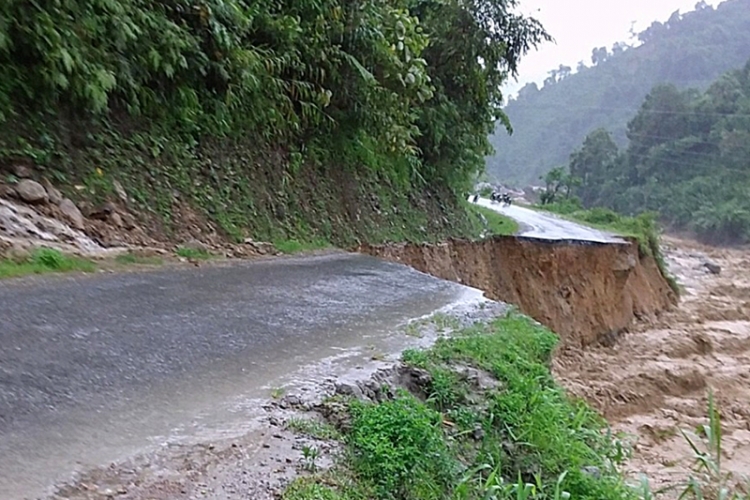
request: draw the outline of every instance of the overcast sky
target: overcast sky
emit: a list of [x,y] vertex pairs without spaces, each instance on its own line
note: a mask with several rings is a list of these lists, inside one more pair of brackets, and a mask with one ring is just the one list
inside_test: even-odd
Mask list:
[[[584,60],[587,65],[591,65],[590,56],[593,48],[604,46],[611,48],[615,42],[628,40],[631,23],[635,21],[634,29],[636,33],[645,29],[655,20],[665,22],[673,12],[679,9],[682,13],[693,10],[698,0],[519,0],[519,9],[523,14],[532,16],[540,20],[548,32],[556,41],[543,44],[537,51],[529,53],[522,61],[519,70],[518,84],[511,79],[505,89],[507,95],[514,93],[527,82],[536,81],[539,85],[547,75],[548,71],[564,64],[575,69],[578,61]],[[709,5],[717,6],[721,0],[706,0]]]

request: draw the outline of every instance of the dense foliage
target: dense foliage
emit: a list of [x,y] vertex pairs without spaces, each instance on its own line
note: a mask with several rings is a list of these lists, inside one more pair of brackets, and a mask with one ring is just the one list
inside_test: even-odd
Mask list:
[[704,93],[697,90],[680,90],[672,85],[659,85],[647,96],[638,113],[627,125],[629,145],[620,152],[606,130],[595,130],[570,157],[570,173],[582,181],[574,190],[586,207],[605,206],[627,214],[657,211],[665,222],[675,228],[692,230],[705,239],[717,242],[750,242],[750,61],[743,69],[729,72],[718,79]]
[[569,399],[550,372],[549,365],[558,337],[527,317],[512,313],[486,324],[480,323],[460,331],[455,317],[433,318],[453,330],[452,335],[441,337],[430,350],[407,350],[403,355],[404,363],[419,371],[424,384],[416,387],[416,394],[397,389],[389,398],[387,385],[378,403],[348,400],[326,402],[333,408],[347,407],[346,425],[341,427],[346,451],[344,458],[329,472],[300,478],[291,484],[282,497],[286,500],[427,500],[532,499],[536,500],[581,499],[636,499],[636,493],[625,484],[617,468],[626,457],[626,447],[609,433],[605,423],[585,402]]
[[516,0],[195,0],[157,1],[131,0],[64,0],[43,3],[9,0],[0,4],[0,120],[4,127],[22,122],[35,125],[16,129],[25,132],[2,137],[2,156],[7,158],[44,150],[50,155],[33,154],[37,162],[54,163],[65,137],[49,124],[70,116],[87,121],[86,133],[95,133],[112,124],[118,134],[145,130],[154,157],[163,154],[163,138],[181,141],[189,151],[196,151],[207,138],[252,139],[258,148],[279,149],[290,155],[290,176],[312,157],[305,153],[317,144],[317,160],[369,157],[368,166],[383,169],[383,175],[405,186],[441,183],[457,191],[481,168],[490,147],[486,138],[496,120],[507,121],[501,110],[500,84],[517,69],[519,58],[547,36],[537,21],[510,13]]
[[570,153],[589,133],[598,128],[610,130],[614,141],[621,147],[626,144],[626,123],[636,113],[641,102],[654,85],[670,82],[681,89],[692,87],[704,89],[724,72],[741,67],[750,53],[750,0],[726,0],[715,9],[700,1],[695,10],[681,15],[676,12],[664,23],[655,22],[631,43],[618,43],[610,49],[602,47],[593,50],[590,65],[581,62],[576,70],[563,66],[551,72],[541,89],[532,83],[523,88],[517,97],[504,108],[513,124],[513,134],[509,135],[500,128],[490,140],[498,153],[488,159],[488,173],[498,181],[512,183],[538,183],[539,177],[552,168],[565,164]]

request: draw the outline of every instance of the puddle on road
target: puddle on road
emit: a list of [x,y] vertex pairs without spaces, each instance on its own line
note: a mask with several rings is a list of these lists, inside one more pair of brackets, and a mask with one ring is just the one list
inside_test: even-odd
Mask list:
[[4,435],[0,445],[0,497],[9,499],[38,498],[52,493],[52,483],[70,482],[73,472],[81,472],[175,445],[186,445],[230,438],[250,432],[264,412],[260,404],[270,397],[273,389],[283,386],[312,389],[315,385],[358,367],[374,357],[394,360],[404,348],[428,344],[433,340],[406,335],[402,330],[407,321],[444,309],[474,307],[485,300],[481,291],[465,287],[456,288],[451,294],[437,293],[420,302],[342,326],[301,337],[265,359],[243,359],[212,366],[207,370],[192,373],[178,382],[142,389],[147,396],[117,401],[95,413],[88,411],[60,416],[59,423],[41,433]]

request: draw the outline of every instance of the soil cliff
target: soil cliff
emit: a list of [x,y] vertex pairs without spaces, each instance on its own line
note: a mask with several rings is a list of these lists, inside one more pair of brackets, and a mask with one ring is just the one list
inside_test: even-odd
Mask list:
[[566,344],[584,347],[596,342],[611,343],[637,318],[653,317],[675,304],[677,299],[653,258],[639,253],[638,243],[632,239],[626,244],[593,244],[577,242],[555,242],[515,237],[496,237],[481,241],[451,240],[437,245],[425,244],[360,245],[356,250],[373,256],[403,263],[429,274],[484,290],[489,298],[517,305],[521,311],[557,332]]

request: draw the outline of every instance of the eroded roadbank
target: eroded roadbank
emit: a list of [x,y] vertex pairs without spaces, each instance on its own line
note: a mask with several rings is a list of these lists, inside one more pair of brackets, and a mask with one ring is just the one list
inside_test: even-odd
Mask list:
[[[639,322],[612,347],[593,347],[583,350],[569,346],[559,352],[554,367],[557,378],[573,394],[584,398],[604,415],[617,431],[627,433],[634,444],[633,457],[626,470],[630,475],[647,474],[654,489],[676,484],[687,478],[694,454],[679,430],[691,431],[707,422],[709,388],[713,390],[720,410],[723,433],[722,468],[736,477],[750,476],[750,255],[746,249],[718,249],[668,237],[664,245],[670,270],[684,287],[680,305],[655,320]],[[719,275],[709,274],[702,262],[707,258],[722,267]]]
[[517,237],[498,236],[481,241],[450,240],[439,245],[425,244],[362,245],[358,251],[408,265],[428,274],[481,289],[491,298],[516,305],[525,313],[559,334],[564,343],[581,347],[600,342],[611,343],[638,318],[653,318],[676,303],[676,297],[652,257],[640,254],[635,240],[620,244],[571,241],[551,241]]

